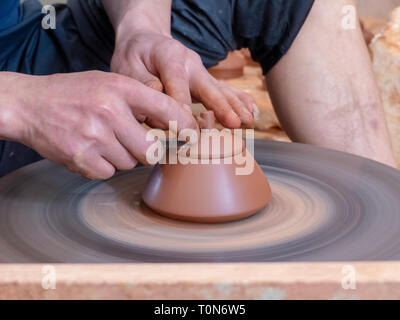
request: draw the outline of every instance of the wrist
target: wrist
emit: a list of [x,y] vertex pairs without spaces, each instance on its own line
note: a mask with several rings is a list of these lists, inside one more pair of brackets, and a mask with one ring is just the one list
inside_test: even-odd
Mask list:
[[23,128],[20,121],[19,112],[21,108],[21,101],[20,96],[23,95],[23,85],[21,85],[23,78],[26,76],[11,72],[0,72],[0,139],[16,141],[21,141]]
[[113,0],[102,0],[105,9],[114,27],[117,39],[133,33],[144,32],[154,32],[168,36],[170,36],[171,30],[171,6],[172,0],[121,0],[117,1]]
[[167,20],[162,21],[154,22],[154,18],[150,17],[146,12],[139,12],[135,11],[125,15],[120,22],[116,27],[115,31],[116,35],[116,39],[119,39],[127,37],[131,37],[135,34],[142,33],[155,33],[163,35],[171,38],[171,32],[170,21],[165,21]]

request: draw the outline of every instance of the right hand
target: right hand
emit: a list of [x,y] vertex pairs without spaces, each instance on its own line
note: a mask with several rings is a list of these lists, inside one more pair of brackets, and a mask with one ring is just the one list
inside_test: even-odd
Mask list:
[[135,33],[130,27],[127,32],[121,32],[116,39],[116,46],[111,64],[111,70],[135,79],[152,88],[165,93],[181,103],[190,104],[193,99],[200,102],[208,109],[214,111],[216,117],[226,128],[240,128],[241,124],[251,125],[254,121],[254,114],[258,114],[258,109],[252,96],[222,81],[219,81],[212,77],[203,65],[200,56],[171,37],[154,32],[146,32],[142,30]]
[[178,124],[178,131],[185,128],[197,129],[197,124],[191,113],[190,108],[179,103],[166,95],[147,87],[139,82],[121,75],[96,71],[78,73],[60,74],[42,77],[18,75],[18,86],[23,89],[14,108],[12,123],[18,125],[20,129],[17,140],[33,148],[44,157],[52,161],[65,166],[72,172],[78,172],[89,179],[107,179],[114,175],[115,170],[130,170],[139,162],[146,164],[146,150],[154,142],[146,141],[147,131],[140,122],[166,127],[169,121],[175,120]]
[[171,37],[171,0],[145,0],[125,1],[102,0],[105,9],[114,27],[115,33],[115,48],[111,63],[111,71],[131,77],[152,88],[165,93],[180,103],[189,104],[194,100],[200,102],[208,109],[214,111],[216,117],[223,126],[230,128],[239,128],[243,124],[251,125],[254,121],[254,115],[258,113],[258,109],[252,96],[222,81],[218,81],[210,75],[204,66],[199,55]]

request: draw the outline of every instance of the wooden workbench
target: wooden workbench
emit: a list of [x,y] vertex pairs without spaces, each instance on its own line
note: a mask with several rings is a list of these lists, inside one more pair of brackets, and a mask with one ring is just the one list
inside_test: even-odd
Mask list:
[[[44,276],[42,264],[0,264],[0,299],[7,299],[400,299],[400,262],[364,262],[362,263],[287,263],[221,264],[91,264],[65,264],[53,265],[56,272],[56,289],[43,289],[42,282]],[[356,288],[343,289],[342,282],[348,287],[348,270],[355,270]]]

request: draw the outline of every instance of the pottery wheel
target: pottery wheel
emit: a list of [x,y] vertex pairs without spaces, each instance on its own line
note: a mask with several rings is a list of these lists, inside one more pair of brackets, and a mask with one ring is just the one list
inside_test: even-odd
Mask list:
[[152,212],[141,203],[141,192],[152,168],[139,167],[129,172],[120,173],[107,182],[89,181],[47,161],[42,161],[24,168],[0,179],[0,262],[49,262],[80,263],[97,262],[202,262],[312,261],[400,260],[400,172],[372,161],[341,153],[304,145],[262,141],[255,141],[255,157],[269,180],[272,191],[272,201],[267,207],[252,217],[239,221],[220,224],[198,224],[177,221],[162,217]]

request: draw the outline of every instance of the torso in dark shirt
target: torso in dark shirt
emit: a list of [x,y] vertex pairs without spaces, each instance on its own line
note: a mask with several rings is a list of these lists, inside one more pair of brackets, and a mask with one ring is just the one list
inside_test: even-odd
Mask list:
[[14,25],[18,22],[19,18],[20,10],[20,0],[0,0],[0,31],[5,29]]

